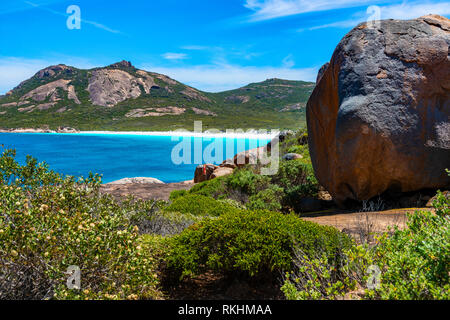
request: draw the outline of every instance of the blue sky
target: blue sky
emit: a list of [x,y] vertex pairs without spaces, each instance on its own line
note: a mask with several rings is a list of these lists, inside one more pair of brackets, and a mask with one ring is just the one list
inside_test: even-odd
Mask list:
[[[46,66],[61,63],[83,68],[107,65],[124,59],[129,60],[138,68],[166,74],[180,81],[206,91],[220,91],[275,77],[288,79],[313,81],[320,66],[329,60],[340,39],[358,23],[379,12],[381,19],[408,19],[431,13],[450,16],[450,2],[438,0],[408,1],[324,0],[307,1],[303,0],[137,0],[123,1],[101,0],[29,0],[2,0],[0,4],[0,94],[4,93]],[[81,29],[68,30],[66,23],[69,16],[66,12],[69,5],[77,5],[81,11]],[[373,4],[379,9],[368,9]]]

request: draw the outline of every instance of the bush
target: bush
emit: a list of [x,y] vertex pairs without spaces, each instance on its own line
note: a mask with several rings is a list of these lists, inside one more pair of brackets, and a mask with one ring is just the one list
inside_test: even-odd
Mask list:
[[266,189],[270,184],[270,177],[261,175],[255,173],[249,169],[245,168],[236,170],[232,175],[227,177],[226,184],[228,188],[234,190],[238,190],[250,196],[256,194],[260,191]]
[[169,196],[169,200],[173,201],[174,200],[180,197],[184,196],[189,193],[188,192],[187,190],[175,190],[171,192]]
[[247,208],[255,210],[258,209],[266,209],[272,211],[278,211],[282,209],[281,202],[280,204],[282,198],[284,194],[284,190],[280,187],[276,185],[271,185],[266,189],[261,191],[255,195],[251,196],[247,205],[246,206]]
[[[130,299],[158,297],[156,267],[151,257],[151,250],[142,250],[137,227],[130,223],[128,212],[133,210],[125,204],[121,206],[109,196],[99,193],[100,177],[91,175],[88,179],[76,179],[72,177],[64,177],[49,170],[45,164],[37,164],[36,160],[28,156],[26,165],[22,166],[15,161],[15,151],[5,150],[0,157],[0,245],[0,299]],[[66,272],[70,265],[78,266],[81,270],[81,290],[69,290],[66,286],[68,276]]]
[[248,276],[267,274],[277,275],[281,270],[288,270],[292,269],[293,250],[294,246],[298,246],[308,254],[312,254],[317,250],[323,250],[331,259],[340,246],[348,247],[351,242],[349,238],[332,227],[322,226],[302,220],[295,216],[267,211],[246,211],[242,210],[227,213],[215,219],[206,219],[190,227],[174,238],[167,259],[169,271],[179,273],[181,277],[197,275],[209,270],[223,274],[231,273],[244,274]]
[[[377,242],[372,248],[367,245],[357,246],[343,252],[339,261],[329,264],[319,257],[312,259],[301,258],[297,260],[295,274],[288,274],[282,289],[287,299],[332,299],[344,295],[358,284],[363,290],[362,297],[368,299],[397,299],[401,300],[430,299],[437,299],[448,300],[450,296],[450,233],[450,199],[439,192],[434,204],[435,212],[423,211],[418,211],[408,216],[407,228],[403,230],[394,229],[393,234],[387,232],[377,238]],[[367,288],[367,283],[369,276],[368,269],[375,266],[379,268],[378,288]]]
[[420,211],[408,216],[407,230],[396,230],[392,236],[384,235],[379,240],[379,244],[374,251],[376,262],[382,271],[381,284],[379,289],[367,292],[369,297],[377,297],[383,299],[450,299],[450,210],[450,199],[439,193],[434,206],[437,212]]
[[225,202],[219,201],[213,198],[197,194],[188,194],[188,195],[176,198],[169,206],[164,209],[167,212],[177,212],[185,214],[191,214],[195,216],[218,216],[230,211],[236,210],[236,207]]
[[202,182],[195,185],[188,191],[188,193],[202,195],[212,197],[218,199],[226,197],[226,192],[225,181],[227,177],[219,177],[214,179]]

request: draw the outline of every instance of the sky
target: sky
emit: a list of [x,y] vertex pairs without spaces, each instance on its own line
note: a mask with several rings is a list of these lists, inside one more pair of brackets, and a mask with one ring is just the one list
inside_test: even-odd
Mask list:
[[81,68],[105,66],[123,60],[131,61],[133,65],[144,70],[166,74],[175,79],[204,91],[215,92],[232,89],[270,78],[280,78],[294,80],[315,81],[318,69],[329,60],[337,44],[358,23],[373,19],[410,19],[431,13],[450,17],[450,1],[434,0],[411,1],[361,0],[183,0],[130,0],[126,1],[94,0],[1,0],[0,8],[0,95],[5,93],[44,67],[61,63]]

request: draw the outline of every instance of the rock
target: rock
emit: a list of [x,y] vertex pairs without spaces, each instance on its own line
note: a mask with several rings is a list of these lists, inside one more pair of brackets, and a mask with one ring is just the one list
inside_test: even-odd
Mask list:
[[195,114],[200,115],[204,115],[216,117],[217,115],[217,114],[213,112],[208,110],[204,110],[193,107],[192,106],[192,110]]
[[225,101],[237,104],[242,104],[246,103],[250,101],[250,97],[248,96],[240,96],[232,95],[225,98]]
[[284,130],[286,131],[281,131],[278,136],[279,141],[282,142],[289,136],[293,135],[295,133],[291,130]]
[[217,167],[213,172],[210,177],[210,179],[214,179],[219,177],[226,176],[232,174],[234,170],[233,168],[225,167]]
[[316,79],[316,83],[318,83],[321,79],[327,68],[329,67],[330,63],[328,62],[326,63],[321,67],[319,71]]
[[197,183],[205,181],[210,180],[212,174],[218,166],[211,164],[207,164],[205,165],[200,165],[196,167],[194,175],[194,183]]
[[246,165],[247,164],[257,164],[258,160],[262,161],[265,157],[265,154],[267,157],[267,150],[269,150],[265,147],[258,147],[260,148],[256,148],[241,152],[235,155],[234,159],[233,157],[233,162],[237,167],[241,167]]
[[122,61],[112,64],[108,67],[117,69],[126,68],[134,68],[134,67],[130,61],[122,60]]
[[76,94],[74,86],[68,84],[72,81],[61,79],[46,84],[38,87],[35,89],[30,91],[19,99],[24,103],[27,99],[31,99],[37,102],[42,102],[48,98],[52,101],[56,101],[60,100],[57,89],[61,89],[68,92],[68,98],[74,101],[78,104],[81,103],[78,98]]
[[62,127],[58,127],[56,131],[58,133],[78,133],[80,132],[76,129],[70,127],[66,127],[60,126]]
[[136,78],[123,70],[115,69],[98,69],[100,70],[93,71],[87,89],[90,95],[91,102],[95,105],[111,107],[116,105],[119,103],[128,99],[134,99],[139,97],[142,93],[139,85],[144,78]]
[[0,105],[3,107],[11,107],[16,106],[19,104],[16,102],[10,102],[12,103],[7,103]]
[[302,155],[294,153],[289,153],[285,154],[282,158],[284,160],[290,161],[293,160],[302,159],[303,157]]
[[319,200],[328,201],[332,201],[332,196],[328,193],[330,192],[324,191],[319,191],[318,194],[318,198]]
[[316,176],[321,184],[329,191],[338,204],[343,204],[347,199],[367,200],[384,192],[405,192],[427,189],[445,188],[450,185],[450,179],[443,169],[450,167],[450,62],[449,58],[450,34],[450,20],[439,16],[432,15],[412,20],[381,20],[379,26],[371,27],[364,23],[359,25],[343,38],[337,47],[328,66],[323,72],[307,104],[307,121],[310,153]]
[[299,204],[299,208],[298,208],[302,213],[320,211],[322,208],[322,202],[321,200],[309,197],[305,198],[300,199]]
[[279,112],[285,112],[297,110],[300,110],[305,107],[305,104],[303,103],[295,103],[297,104],[289,105],[288,105],[282,108]]
[[130,118],[153,117],[158,117],[166,115],[179,115],[183,114],[186,110],[187,109],[178,107],[173,106],[167,106],[169,107],[152,108],[148,108],[142,109],[140,108],[129,111],[125,116],[125,117]]
[[238,167],[237,166],[234,162],[233,159],[227,159],[223,161],[220,165],[220,167],[230,168],[234,169]]
[[135,177],[133,178],[126,178],[122,179],[112,182],[105,184],[108,185],[114,185],[133,184],[163,184],[165,183],[155,178],[147,177]]
[[211,103],[212,101],[197,90],[193,88],[189,87],[186,87],[183,91],[179,92],[189,98],[202,101]]

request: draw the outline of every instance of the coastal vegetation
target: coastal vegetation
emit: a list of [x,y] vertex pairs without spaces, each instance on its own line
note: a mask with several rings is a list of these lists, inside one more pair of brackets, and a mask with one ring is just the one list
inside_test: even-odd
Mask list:
[[[281,150],[302,152],[303,158],[296,160],[281,160],[281,168],[277,176],[260,176],[257,166],[238,169],[231,175],[197,184],[189,190],[172,192],[169,202],[139,200],[132,198],[118,200],[100,191],[101,177],[92,174],[87,179],[63,176],[52,171],[45,165],[30,157],[25,165],[18,165],[13,150],[4,150],[0,158],[0,242],[0,299],[170,299],[165,288],[206,273],[245,282],[259,279],[283,293],[286,299],[446,299],[450,298],[448,249],[450,245],[448,231],[450,199],[439,192],[434,204],[435,212],[421,211],[410,214],[407,228],[375,235],[377,240],[361,243],[332,227],[319,225],[302,219],[303,214],[293,199],[317,196],[319,186],[313,175],[306,145],[305,132],[300,131],[287,137],[280,145]],[[77,266],[82,270],[80,290],[68,289],[67,284],[69,266]],[[381,274],[373,281],[380,286],[367,288],[373,274],[367,272],[377,266]]]

